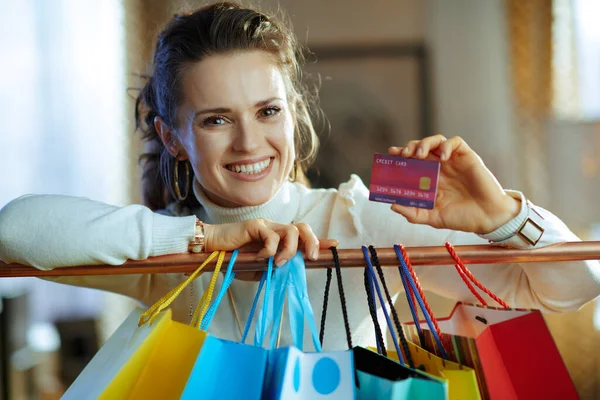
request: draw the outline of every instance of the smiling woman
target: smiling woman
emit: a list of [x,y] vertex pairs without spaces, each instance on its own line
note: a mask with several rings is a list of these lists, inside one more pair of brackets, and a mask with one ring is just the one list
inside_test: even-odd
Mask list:
[[[289,29],[266,15],[225,4],[221,7],[211,6],[188,15],[176,17],[160,35],[153,61],[154,69],[152,76],[138,98],[137,124],[144,131],[144,139],[155,144],[153,153],[142,156],[145,161],[145,202],[150,208],[160,209],[177,199],[172,180],[173,170],[183,162],[190,163],[193,173],[209,198],[220,205],[229,207],[262,204],[272,197],[289,175],[301,175],[317,154],[318,142],[310,117],[307,91],[300,80],[301,72],[300,46]],[[257,176],[250,176],[247,166],[268,160],[268,169]],[[193,207],[199,205],[195,196],[188,196],[181,204]],[[242,190],[232,190],[232,179]],[[214,17],[214,24],[206,23]],[[164,199],[165,188],[169,195]]]
[[[297,180],[315,156],[318,143],[310,118],[307,94],[301,84],[301,61],[296,40],[287,27],[269,15],[234,3],[217,3],[174,18],[158,36],[150,76],[136,103],[136,121],[151,151],[143,157],[145,206],[118,207],[77,197],[55,196],[22,196],[0,210],[0,259],[7,263],[16,262],[44,269],[101,263],[119,265],[126,261],[189,251],[230,250],[256,245],[257,260],[272,256],[279,267],[301,250],[314,261],[322,249],[338,244],[342,248],[356,248],[367,244],[386,248],[400,242],[407,246],[490,243],[526,249],[579,239],[553,214],[529,203],[522,193],[503,189],[479,157],[460,137],[433,136],[389,148],[389,154],[440,162],[436,207],[430,210],[369,202],[367,188],[356,175],[337,189],[310,189]],[[549,311],[575,310],[600,294],[600,266],[596,260],[583,262],[476,265],[470,269],[477,279],[513,307],[534,307]],[[59,282],[104,289],[133,297],[150,305],[183,280],[182,274],[137,275],[51,278]],[[415,268],[424,288],[450,298],[466,301],[477,300],[451,267]],[[347,298],[353,341],[360,345],[374,344],[367,301],[359,295]],[[241,319],[247,319],[257,287],[254,277],[238,274],[230,289]],[[194,281],[197,290],[172,302],[173,317],[181,321],[190,318],[189,311],[210,281],[204,274]],[[210,331],[224,339],[239,339],[235,313],[223,307],[215,314]],[[325,270],[307,271],[308,294],[318,318],[322,305]],[[333,326],[323,348],[344,349],[346,343],[342,324]],[[346,271],[348,291],[363,291],[362,270]],[[392,296],[404,290],[400,276],[389,269],[384,273]],[[292,343],[288,326],[282,331],[281,345]],[[334,298],[330,307],[342,307]]]
[[[169,153],[179,161],[189,161],[200,185],[209,199],[218,205],[225,207],[256,206],[265,203],[274,195],[289,176],[295,161],[294,134],[294,122],[288,99],[285,80],[281,70],[266,51],[253,51],[249,52],[217,55],[198,63],[187,71],[182,87],[183,100],[178,109],[176,128],[171,128],[159,117],[155,117],[154,126]],[[215,76],[228,76],[230,79],[214,79]]]

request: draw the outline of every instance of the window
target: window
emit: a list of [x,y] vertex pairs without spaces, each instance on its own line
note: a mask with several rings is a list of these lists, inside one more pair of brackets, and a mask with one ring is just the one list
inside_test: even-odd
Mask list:
[[[124,14],[121,0],[85,1],[47,0],[9,0],[0,13],[0,57],[2,61],[0,80],[0,207],[18,196],[29,193],[61,194],[83,196],[113,204],[124,204],[128,202],[127,196],[129,144],[125,112],[126,107]],[[54,317],[96,313],[102,305],[100,292],[54,284],[33,278],[0,280],[0,292],[9,287],[31,287],[31,321],[50,320]]]

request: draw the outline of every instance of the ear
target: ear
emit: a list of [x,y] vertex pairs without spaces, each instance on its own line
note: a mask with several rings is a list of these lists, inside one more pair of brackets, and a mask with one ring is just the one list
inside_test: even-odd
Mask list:
[[187,158],[185,151],[177,140],[172,129],[163,121],[161,117],[158,116],[154,118],[154,126],[163,144],[167,150],[172,156],[182,160]]

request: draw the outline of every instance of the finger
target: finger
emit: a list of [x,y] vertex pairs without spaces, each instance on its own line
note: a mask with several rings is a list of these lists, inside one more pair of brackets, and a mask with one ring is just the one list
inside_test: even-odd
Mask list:
[[319,240],[314,233],[312,229],[308,224],[304,223],[299,223],[294,225],[298,228],[299,234],[299,239],[303,244],[305,252],[309,259],[313,260],[317,260],[319,255]]
[[412,157],[415,153],[416,149],[420,141],[416,140],[411,140],[413,141],[409,141],[403,149],[401,155],[403,157],[407,157],[405,158]]
[[415,156],[416,158],[423,159],[427,157],[432,152],[438,149],[440,145],[444,143],[447,139],[443,135],[439,134],[421,140],[416,149]]
[[455,136],[442,143],[440,147],[440,159],[443,161],[449,160],[453,153],[462,153],[470,150],[469,146],[466,143],[461,137]]
[[409,223],[421,224],[430,223],[430,211],[420,208],[404,206],[397,204],[390,206],[393,211],[405,217]]
[[[317,253],[317,257],[315,259],[317,261],[320,255],[320,250],[330,250],[331,247],[338,247],[339,245],[339,241],[334,239],[319,239],[318,238],[319,242]],[[330,253],[330,251],[327,252]]]
[[388,148],[388,154],[392,155],[393,156],[401,156],[403,151],[404,147],[402,147],[392,146]]
[[257,254],[257,259],[262,259],[273,256],[275,255],[281,238],[274,230],[267,226],[265,222],[261,220],[257,220],[250,222],[248,232],[254,241],[263,241],[263,247]]
[[298,247],[299,233],[299,229],[293,225],[275,224],[275,230],[280,236],[283,240],[283,246],[280,252],[276,255],[274,260],[277,267],[279,267],[283,265],[295,255],[297,251]]

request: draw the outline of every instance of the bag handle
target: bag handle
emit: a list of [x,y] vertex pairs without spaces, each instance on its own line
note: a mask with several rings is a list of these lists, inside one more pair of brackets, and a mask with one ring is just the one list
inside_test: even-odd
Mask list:
[[[324,294],[322,310],[320,326],[319,335],[319,341],[322,347],[323,345],[324,335],[326,316],[327,312],[328,300],[330,289],[332,278],[332,269],[327,267],[326,274],[326,281]],[[348,332],[346,332],[346,336],[348,337]]]
[[[286,291],[289,280],[289,269],[290,267],[289,262],[275,269],[273,273],[272,291],[270,297],[270,306],[261,310],[262,319],[265,323],[265,331],[264,329],[265,338],[269,327],[271,330],[268,348],[272,349],[277,347],[279,338],[283,311],[285,303]],[[257,319],[261,322],[261,316]]]
[[385,348],[385,344],[383,339],[383,335],[377,318],[376,305],[374,298],[374,292],[373,283],[371,279],[369,273],[367,266],[364,270],[364,285],[367,298],[367,302],[372,322],[374,327],[376,339],[377,348],[377,352],[382,355],[387,357],[387,352]]
[[253,321],[255,312],[259,298],[268,275],[266,270],[262,275],[259,285],[250,310],[249,315],[244,328],[241,339],[241,343],[245,343],[252,321]]
[[203,294],[194,312],[190,325],[198,329],[200,328],[200,324],[206,313],[213,295],[219,273],[225,257],[225,251],[219,253],[219,256],[215,268],[207,289]]
[[[408,345],[407,340],[395,308],[385,280],[384,273],[379,261],[375,247],[371,245],[369,249],[371,255],[371,259],[377,271],[381,284],[383,287],[386,298],[391,311],[395,327],[396,327],[397,334],[400,338],[401,346],[410,368],[415,369],[415,366]],[[393,329],[391,329],[390,332],[395,343],[397,343],[397,339]],[[399,359],[403,361],[402,355],[399,354]],[[386,307],[383,303],[381,307]]]
[[213,303],[208,310],[200,325],[200,329],[206,331],[210,325],[213,319],[217,309],[219,305],[229,288],[235,277],[235,272],[233,272],[233,267],[236,261],[239,251],[235,249],[232,253],[223,281],[222,285],[218,294]]
[[449,253],[455,261],[455,267],[457,271],[471,292],[475,295],[482,305],[487,306],[486,302],[470,283],[469,280],[485,293],[487,294],[495,301],[504,308],[510,308],[507,303],[502,300],[490,290],[481,283],[475,277],[466,267],[460,258],[457,254],[453,246],[449,242],[445,242],[445,246]]
[[[414,294],[419,305],[424,315],[424,317],[433,335],[440,352],[443,358],[448,359],[448,355],[441,339],[442,335],[437,320],[433,315],[419,282],[418,278],[411,264],[403,245],[394,245],[394,249],[401,265],[399,268],[401,276],[404,276],[412,294]],[[415,325],[420,325],[419,320],[415,319]],[[413,313],[413,317],[415,317],[417,313]],[[409,300],[409,306],[411,303]]]
[[[256,302],[260,293],[260,289],[264,286],[265,290],[262,307],[256,322],[254,341],[254,346],[262,347],[267,333],[272,321],[272,317],[269,313],[269,308],[274,306],[271,300],[271,291],[272,281],[275,277],[273,270],[273,257],[270,257],[268,261],[267,271],[264,272],[259,285],[259,290],[255,299]],[[247,324],[247,328],[252,320],[253,315],[250,315]]]
[[187,286],[189,284],[193,281],[206,265],[207,265],[216,257],[221,253],[218,251],[213,251],[206,259],[187,279],[178,285],[162,297],[142,314],[138,323],[138,327],[148,322],[152,324],[161,311],[168,307]]
[[[371,259],[366,246],[361,246],[364,258],[367,264],[367,274],[366,279],[370,280],[371,284],[374,286],[386,320],[388,328],[390,331],[394,345],[400,361],[402,365],[406,364],[396,336],[394,332],[394,328],[392,323],[376,277]],[[377,317],[376,308],[377,310],[376,301],[373,297],[373,301],[370,305],[370,310],[372,304],[371,316],[376,319]],[[383,336],[381,332],[381,344],[383,349]],[[387,351],[383,355],[387,357]]]
[[319,341],[314,315],[308,294],[304,260],[302,252],[298,251],[295,256],[283,265],[275,270],[273,280],[272,306],[261,311],[261,315],[268,314],[266,319],[268,327],[273,327],[270,336],[269,348],[272,349],[277,347],[281,326],[282,313],[286,295],[288,299],[288,313],[293,344],[300,350],[303,350],[304,323],[305,319],[308,324],[315,349],[318,353],[322,350]]
[[[343,285],[339,257],[336,247],[330,247],[333,256],[339,293],[346,336],[348,346],[348,350],[353,348],[351,334],[348,316],[347,307]],[[322,347],[325,328],[327,308],[332,275],[331,268],[327,268],[327,279],[325,287],[324,300],[319,339]]]
[[290,325],[294,346],[303,351],[304,321],[306,320],[313,342],[316,352],[322,351],[315,319],[314,314],[308,293],[305,264],[302,252],[298,251],[295,256],[288,261],[290,265],[290,278],[288,284],[288,301]]
[[405,293],[411,314],[416,328],[418,333],[419,343],[420,346],[423,347],[425,339],[421,328],[419,323],[418,310],[416,305],[416,301],[414,293],[407,279],[406,275],[403,271],[401,266],[398,267],[400,273]]

